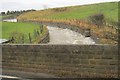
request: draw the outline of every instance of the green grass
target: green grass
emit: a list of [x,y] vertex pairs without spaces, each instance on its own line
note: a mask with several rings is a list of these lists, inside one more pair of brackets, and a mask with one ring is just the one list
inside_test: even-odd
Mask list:
[[25,43],[28,43],[29,41],[29,37],[28,36],[30,32],[32,40],[35,40],[34,35],[34,30],[40,30],[40,25],[36,24],[28,23],[23,23],[9,22],[2,22],[2,38],[5,39],[10,39],[12,37],[18,36],[16,37],[21,37],[21,35],[24,35],[25,41]]
[[100,3],[102,4],[97,4],[85,6],[81,6],[80,8],[80,6],[76,7],[70,7],[70,10],[67,12],[63,12],[63,14],[60,13],[56,15],[52,15],[51,17],[65,19],[65,18],[72,19],[84,19],[90,16],[91,15],[99,13],[103,13],[104,14],[106,18],[110,18],[115,21],[119,20],[118,19],[118,3]]
[[97,14],[99,13],[103,13],[105,15],[106,21],[109,21],[118,22],[118,2],[108,2],[106,3],[102,3],[89,5],[77,6],[66,7],[66,9],[67,10],[63,11],[58,12],[60,11],[55,11],[55,9],[49,9],[41,11],[30,12],[23,14],[18,17],[18,19],[45,19],[43,18],[48,19],[86,19],[91,15]]

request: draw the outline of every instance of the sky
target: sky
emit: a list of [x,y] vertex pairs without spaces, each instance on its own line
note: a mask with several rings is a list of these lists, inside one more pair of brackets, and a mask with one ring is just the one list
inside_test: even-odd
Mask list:
[[82,5],[87,4],[91,4],[105,2],[120,1],[120,0],[0,0],[0,12],[10,10],[10,11],[13,10],[21,10],[34,9],[39,10],[47,8],[61,7],[68,6]]

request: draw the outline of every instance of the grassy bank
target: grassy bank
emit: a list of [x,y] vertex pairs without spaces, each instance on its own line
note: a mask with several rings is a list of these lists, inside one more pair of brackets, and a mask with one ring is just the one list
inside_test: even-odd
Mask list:
[[42,34],[40,31],[41,31],[41,27],[40,29],[41,26],[37,24],[27,23],[21,23],[7,22],[2,22],[2,38],[4,39],[8,39],[8,40],[12,38],[12,36],[15,40],[14,43],[30,43],[30,39],[32,44],[33,43],[34,43],[35,40],[39,37],[40,37],[44,35],[46,31],[44,27]]
[[[100,40],[100,43],[105,44],[112,44],[117,43],[117,39],[118,39],[117,35],[118,33],[116,29],[118,22],[118,2],[108,2],[106,3],[93,4],[89,5],[75,6],[60,8],[55,8],[51,9],[41,10],[33,12],[29,12],[21,15],[18,17],[18,20],[26,20],[37,21],[50,22],[54,22],[66,24],[75,26],[80,27],[80,29],[90,28],[93,33],[93,34],[97,35]],[[102,17],[98,15],[101,14],[105,17],[104,18],[103,21],[104,19],[103,25],[98,25],[91,23],[90,16],[91,16],[95,15],[94,18],[96,15],[97,13],[97,17],[101,17],[100,18]],[[112,27],[110,26],[108,25],[112,25]],[[98,22],[99,24],[99,21]]]

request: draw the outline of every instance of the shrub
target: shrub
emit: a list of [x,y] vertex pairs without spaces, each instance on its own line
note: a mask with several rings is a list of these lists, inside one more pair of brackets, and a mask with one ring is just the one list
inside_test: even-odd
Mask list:
[[54,8],[53,11],[58,12],[68,11],[67,10],[66,6],[65,8]]
[[89,16],[89,18],[90,22],[98,26],[98,27],[103,25],[105,21],[104,17],[105,19],[104,15],[99,13],[100,14],[96,14]]

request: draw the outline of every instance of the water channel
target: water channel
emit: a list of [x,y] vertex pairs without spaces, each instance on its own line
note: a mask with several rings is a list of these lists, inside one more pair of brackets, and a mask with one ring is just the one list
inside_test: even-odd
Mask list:
[[48,26],[48,28],[50,36],[50,40],[49,44],[95,44],[94,39],[93,41],[90,37],[86,37],[79,33],[71,30],[69,29],[64,29],[50,26]]

